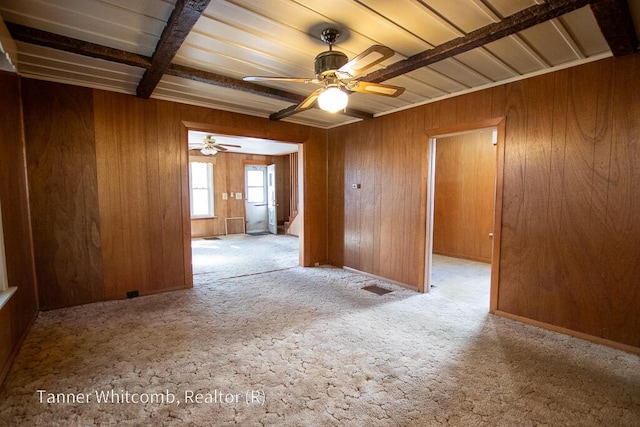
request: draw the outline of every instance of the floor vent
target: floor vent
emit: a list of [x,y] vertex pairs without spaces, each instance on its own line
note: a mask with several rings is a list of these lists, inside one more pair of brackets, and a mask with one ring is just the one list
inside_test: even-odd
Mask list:
[[202,239],[207,240],[221,240],[217,237],[205,237]]
[[382,295],[393,292],[391,290],[380,287],[376,285],[370,285],[362,288],[363,289],[376,294],[378,295]]

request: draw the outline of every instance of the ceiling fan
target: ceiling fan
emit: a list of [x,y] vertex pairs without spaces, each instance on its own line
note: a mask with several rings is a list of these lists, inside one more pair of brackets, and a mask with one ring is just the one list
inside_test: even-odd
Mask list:
[[223,152],[228,151],[228,147],[241,148],[241,146],[232,144],[226,144],[216,143],[215,138],[211,135],[206,135],[203,139],[203,143],[189,144],[189,150],[200,150],[201,154],[208,155],[214,156],[218,151]]
[[346,108],[349,92],[358,92],[392,97],[396,97],[402,94],[406,88],[390,85],[360,81],[356,77],[360,75],[367,70],[394,55],[394,51],[386,46],[378,45],[373,45],[349,61],[347,55],[332,48],[334,44],[340,35],[340,31],[333,28],[326,28],[321,35],[321,40],[329,45],[329,50],[319,54],[314,58],[315,78],[276,77],[260,76],[247,76],[242,79],[246,81],[277,81],[311,83],[323,85],[296,106],[295,111],[301,111],[311,108],[317,100],[320,109],[334,113]]

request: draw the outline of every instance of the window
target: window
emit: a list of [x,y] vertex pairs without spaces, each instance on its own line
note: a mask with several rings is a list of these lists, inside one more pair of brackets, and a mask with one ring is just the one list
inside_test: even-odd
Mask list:
[[247,201],[250,203],[265,203],[264,192],[264,170],[248,170],[246,178],[247,180]]
[[190,162],[189,166],[190,176],[190,206],[192,218],[206,218],[214,216],[213,168],[213,164],[206,162]]
[[7,276],[6,266],[5,251],[3,231],[2,224],[2,219],[1,206],[0,209],[0,307],[1,309],[15,291],[16,287],[9,288]]

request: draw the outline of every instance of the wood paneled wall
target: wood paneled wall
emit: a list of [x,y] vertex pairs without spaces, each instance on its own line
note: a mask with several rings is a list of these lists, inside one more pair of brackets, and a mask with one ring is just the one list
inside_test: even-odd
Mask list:
[[[53,83],[24,79],[25,122],[28,166],[31,189],[37,272],[42,308],[54,308],[107,299],[125,298],[127,292],[136,290],[142,295],[192,286],[188,184],[187,129],[197,129],[226,134],[302,143],[326,165],[326,132],[299,125],[158,100],[143,100],[132,96]],[[304,229],[314,243],[307,248],[304,261],[309,265],[326,260],[326,199],[321,198],[312,203]],[[305,181],[323,189],[321,196],[326,194],[326,168],[311,166]],[[234,182],[237,177],[229,176],[228,188],[241,189],[244,181]],[[242,159],[235,159],[236,166],[242,168]],[[317,199],[317,192],[308,190]]]
[[437,139],[436,151],[433,253],[491,263],[492,249],[492,241],[488,234],[493,231],[493,223],[496,165],[496,146],[493,145],[492,129],[486,129]]
[[[204,237],[221,235],[225,234],[225,218],[238,217],[245,217],[245,206],[244,199],[238,199],[230,197],[231,193],[240,193],[245,197],[244,182],[244,165],[253,162],[276,165],[276,180],[278,211],[278,221],[282,224],[289,215],[290,186],[289,175],[289,156],[272,156],[232,153],[219,153],[213,157],[190,152],[190,161],[212,162],[214,166],[214,204],[215,218],[191,219],[191,237]],[[229,221],[229,233],[242,233],[242,226],[238,227],[236,221]],[[223,200],[222,195],[225,191],[229,196],[227,200]]]
[[332,178],[328,176],[327,157],[327,131],[311,127],[307,141],[302,148],[302,162],[303,179],[301,184],[302,188],[303,200],[298,203],[303,206],[303,232],[300,238],[300,244],[303,248],[301,262],[302,266],[312,266],[316,264],[324,264],[328,262],[327,246],[328,238],[327,234],[328,226],[327,195],[328,189],[327,181]]
[[33,233],[40,308],[47,309],[102,300],[104,296],[96,172],[96,157],[94,140],[93,101],[93,90],[77,87],[67,87],[43,81],[23,80],[22,95],[24,106],[25,134]]
[[2,384],[21,343],[38,311],[38,303],[36,289],[36,279],[29,210],[24,140],[22,130],[23,117],[20,96],[20,84],[18,76],[0,70],[0,91],[2,98],[0,105],[0,198],[2,206],[2,215],[7,272],[9,285],[17,287],[16,292],[0,311],[0,385]]
[[342,265],[397,281],[415,287],[423,280],[424,271],[418,267],[424,264],[424,241],[416,237],[425,233],[424,211],[425,207],[425,192],[422,178],[426,175],[426,137],[424,133],[423,118],[420,109],[411,109],[399,116],[395,114],[335,129],[330,131],[329,159],[329,207],[331,214],[329,225],[330,262],[335,265]]
[[[629,346],[640,347],[640,262],[640,173],[640,86],[635,82],[640,65],[640,55],[631,55],[621,58],[612,58],[426,105],[378,119],[329,130],[329,194],[329,253],[332,261],[412,285],[418,285],[424,266],[425,212],[421,198],[426,190],[426,178],[418,164],[426,159],[426,132],[432,129],[506,116],[506,127],[498,311]],[[362,190],[351,190],[351,183],[362,182]]]

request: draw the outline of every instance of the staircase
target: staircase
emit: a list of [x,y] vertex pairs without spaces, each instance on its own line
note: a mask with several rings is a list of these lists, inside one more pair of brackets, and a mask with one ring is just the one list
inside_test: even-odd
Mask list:
[[288,221],[285,221],[284,224],[284,230],[285,234],[289,234],[288,232],[291,225],[294,220],[297,217],[298,211],[296,210],[295,209],[289,217]]

